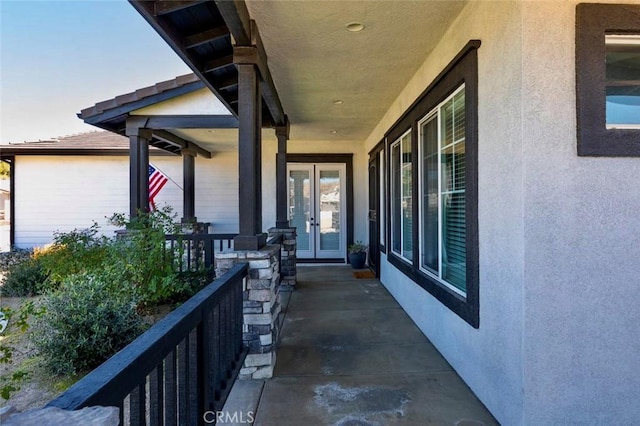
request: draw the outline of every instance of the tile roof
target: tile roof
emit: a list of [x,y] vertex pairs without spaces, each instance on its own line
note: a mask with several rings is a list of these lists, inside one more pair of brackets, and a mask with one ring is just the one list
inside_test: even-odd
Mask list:
[[[125,106],[129,104],[139,103],[144,100],[169,91],[182,88],[193,83],[201,83],[195,86],[205,86],[196,75],[192,73],[184,75],[146,87],[137,90],[133,92],[117,96],[115,98],[97,103],[93,106],[84,109],[77,115],[83,119],[104,113],[106,111]],[[137,104],[134,109],[141,108]]]
[[[11,143],[7,145],[0,145],[0,154],[42,155],[63,154],[79,155],[104,154],[116,154],[127,155],[129,150],[129,138],[109,131],[96,131],[65,136],[50,140],[43,140],[30,142],[16,143]],[[159,148],[150,147],[150,151],[156,153],[161,152]]]

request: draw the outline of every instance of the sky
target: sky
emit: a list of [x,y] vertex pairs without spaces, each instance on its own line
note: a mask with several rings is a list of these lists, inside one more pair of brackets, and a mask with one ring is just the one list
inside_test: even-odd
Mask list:
[[126,0],[42,1],[21,1],[0,0],[0,144],[42,140],[101,129],[83,123],[76,115],[81,110],[102,101],[191,72],[184,63]]

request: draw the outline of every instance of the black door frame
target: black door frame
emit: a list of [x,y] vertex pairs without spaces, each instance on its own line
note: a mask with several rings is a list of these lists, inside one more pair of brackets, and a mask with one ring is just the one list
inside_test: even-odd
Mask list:
[[[382,194],[380,192],[381,185],[380,178],[384,179],[384,175],[379,168],[380,164],[380,156],[385,146],[383,139],[369,152],[368,171],[369,180],[368,184],[369,212],[368,210],[369,233],[369,250],[370,268],[375,274],[376,278],[380,278],[380,264],[381,252],[384,252],[384,248],[380,241],[380,218],[381,198]],[[385,166],[383,163],[383,171]]]
[[[345,164],[346,168],[346,209],[347,247],[353,243],[354,239],[354,198],[353,175],[353,154],[299,154],[287,153],[286,158],[287,163],[338,163]],[[302,263],[309,263],[320,262],[322,263],[347,262],[348,257],[345,250],[345,259],[303,259],[297,260]]]

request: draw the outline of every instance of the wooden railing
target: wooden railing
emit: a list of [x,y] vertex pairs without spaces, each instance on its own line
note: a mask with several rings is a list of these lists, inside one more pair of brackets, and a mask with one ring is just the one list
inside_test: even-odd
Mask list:
[[214,266],[214,254],[224,250],[233,248],[233,239],[238,234],[181,234],[177,235],[166,235],[166,239],[168,243],[167,249],[172,253],[180,253],[177,263],[178,269],[182,271],[190,270],[195,271]]
[[141,425],[194,425],[203,423],[203,416],[221,410],[244,360],[246,353],[242,340],[243,308],[242,283],[247,274],[247,264],[237,265],[210,284],[92,372],[47,405],[69,410],[74,410],[89,406],[115,406],[120,408],[120,424]]

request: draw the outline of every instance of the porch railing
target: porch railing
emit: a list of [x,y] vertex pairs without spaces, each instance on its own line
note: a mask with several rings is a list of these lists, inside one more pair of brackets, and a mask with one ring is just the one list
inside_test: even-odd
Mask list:
[[167,249],[172,253],[183,253],[178,260],[178,268],[182,271],[188,270],[195,271],[214,266],[214,253],[233,248],[233,238],[238,235],[230,233],[228,234],[190,234],[166,235],[166,239],[168,243]]
[[74,410],[89,406],[115,406],[120,408],[120,424],[141,425],[194,425],[203,423],[203,416],[221,410],[242,365],[246,352],[242,342],[243,306],[242,283],[247,274],[247,264],[239,264],[214,281],[96,369],[47,405],[69,410]]

